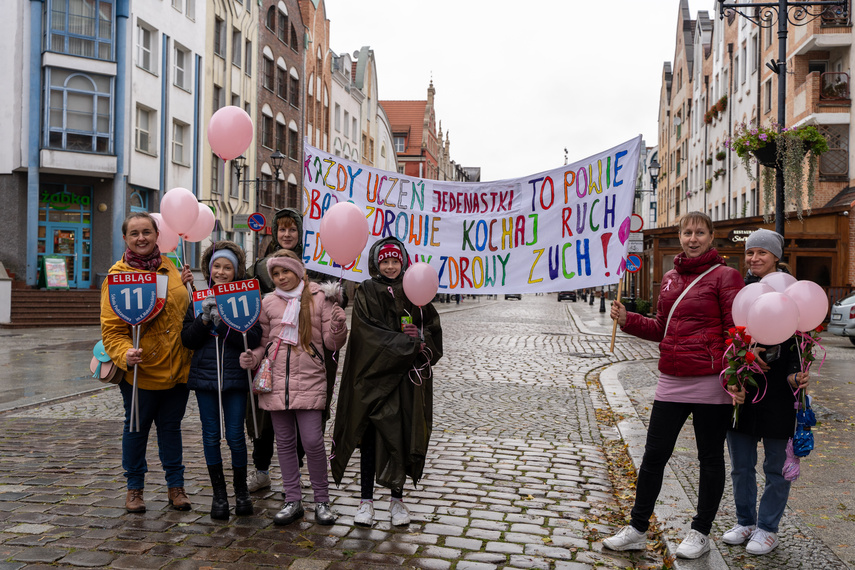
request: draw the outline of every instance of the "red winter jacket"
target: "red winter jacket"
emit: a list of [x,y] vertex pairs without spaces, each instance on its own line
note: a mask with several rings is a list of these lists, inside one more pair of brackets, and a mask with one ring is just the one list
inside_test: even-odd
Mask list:
[[[744,284],[742,277],[735,269],[726,266],[716,250],[712,249],[697,258],[687,258],[683,252],[674,258],[675,269],[666,273],[663,279],[655,318],[647,318],[635,313],[628,313],[626,324],[621,327],[623,331],[643,339],[660,342],[659,371],[670,375],[683,377],[719,374],[724,367],[723,361],[726,331],[734,325],[731,313],[733,299]],[[673,305],[684,289],[702,273],[714,265],[721,265],[692,287],[676,307],[664,339],[666,321]]]

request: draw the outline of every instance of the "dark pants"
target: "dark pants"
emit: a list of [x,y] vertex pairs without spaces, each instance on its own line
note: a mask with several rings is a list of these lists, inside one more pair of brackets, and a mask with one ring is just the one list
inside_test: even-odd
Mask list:
[[122,442],[122,465],[127,482],[127,489],[143,489],[145,476],[147,470],[146,451],[151,425],[155,423],[156,429],[159,455],[168,487],[184,487],[183,447],[181,429],[181,422],[184,416],[189,395],[187,384],[179,384],[169,390],[149,390],[139,389],[137,394],[140,426],[137,432],[129,432],[129,422],[133,387],[128,382],[122,381],[119,385],[123,400],[125,415]]
[[638,475],[635,503],[631,513],[631,524],[637,530],[643,532],[648,529],[650,518],[661,489],[665,467],[672,454],[681,429],[690,414],[692,415],[700,469],[697,512],[690,527],[708,536],[718,510],[725,484],[724,443],[732,411],[731,404],[703,404],[654,401],[652,409],[643,459]]
[[[373,494],[376,471],[376,431],[373,425],[369,423],[362,436],[360,446],[360,467],[361,499],[366,500],[373,500]],[[391,489],[391,497],[399,499],[403,497],[403,489]]]

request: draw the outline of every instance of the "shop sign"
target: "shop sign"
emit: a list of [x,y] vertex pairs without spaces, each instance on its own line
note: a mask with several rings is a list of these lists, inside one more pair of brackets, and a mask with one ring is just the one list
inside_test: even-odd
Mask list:
[[736,228],[730,231],[728,235],[729,240],[735,243],[740,243],[746,241],[749,235],[758,229],[757,227],[752,227],[750,228]]
[[78,208],[83,208],[88,209],[91,201],[89,195],[79,195],[70,193],[66,191],[58,191],[53,193],[49,193],[44,190],[41,195],[40,202],[46,203],[52,208],[56,210],[65,210],[75,206]]

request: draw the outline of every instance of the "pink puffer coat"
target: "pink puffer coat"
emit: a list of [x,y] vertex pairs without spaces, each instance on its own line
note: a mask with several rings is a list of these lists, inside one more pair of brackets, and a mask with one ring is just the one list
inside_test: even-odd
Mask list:
[[[714,248],[696,258],[687,258],[683,252],[674,258],[675,268],[664,275],[655,318],[647,318],[635,313],[628,313],[626,323],[621,329],[625,332],[644,339],[659,342],[660,355],[659,370],[664,373],[680,377],[698,376],[719,374],[724,367],[723,360],[726,331],[734,326],[731,309],[734,297],[744,285],[743,279],[735,269],[726,266]],[[665,327],[668,316],[676,300],[687,286],[698,278],[700,274],[715,265],[722,266],[713,271],[692,287],[675,309],[666,333]]]
[[293,409],[316,409],[321,410],[325,409],[327,384],[323,356],[323,345],[332,350],[340,349],[345,346],[347,335],[346,325],[338,332],[332,332],[330,318],[334,303],[327,297],[318,284],[310,281],[309,285],[313,300],[312,313],[312,344],[317,351],[305,352],[300,345],[292,346],[282,342],[277,353],[276,348],[282,327],[282,318],[286,305],[285,301],[274,293],[269,294],[263,298],[260,319],[262,330],[262,345],[252,351],[260,363],[267,343],[272,342],[268,355],[271,359],[273,376],[273,392],[259,395],[259,404],[262,409],[273,411]]

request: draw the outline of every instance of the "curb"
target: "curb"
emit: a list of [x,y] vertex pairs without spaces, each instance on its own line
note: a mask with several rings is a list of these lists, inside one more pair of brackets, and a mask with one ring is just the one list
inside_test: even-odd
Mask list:
[[[663,529],[676,530],[676,536],[672,533],[662,533],[668,556],[674,557],[673,567],[677,569],[695,569],[724,570],[730,568],[718,549],[715,540],[710,540],[710,553],[694,560],[676,558],[675,553],[681,539],[690,529],[691,513],[695,512],[695,505],[678,481],[670,465],[666,465],[662,487],[656,505],[655,513]],[[621,437],[627,445],[634,466],[637,471],[640,467],[646,440],[647,431],[637,412],[618,379],[618,370],[623,366],[632,367],[632,363],[619,363],[608,366],[600,374],[600,382],[609,405],[613,411],[625,417],[616,424]]]

